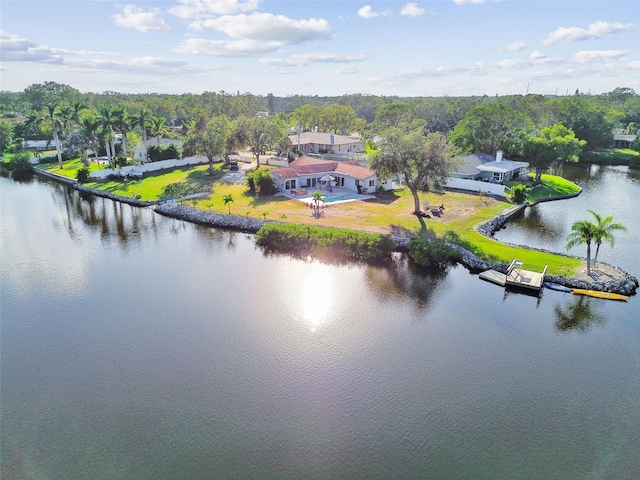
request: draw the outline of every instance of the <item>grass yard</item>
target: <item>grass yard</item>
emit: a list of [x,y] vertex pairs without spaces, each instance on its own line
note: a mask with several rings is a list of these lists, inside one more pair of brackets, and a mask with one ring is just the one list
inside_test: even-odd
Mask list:
[[[63,162],[63,167],[61,170],[57,160],[53,163],[48,163],[35,165],[36,168],[41,168],[48,171],[74,179],[77,177],[77,172],[84,166],[80,157],[69,160]],[[88,168],[91,171],[99,170],[103,167],[96,162],[91,162]]]
[[[525,268],[541,272],[545,265],[549,266],[549,273],[571,276],[580,265],[580,260],[506,245],[478,234],[474,227],[513,207],[511,203],[486,196],[447,191],[443,193],[424,193],[420,195],[421,202],[433,205],[445,205],[443,216],[421,219],[412,214],[414,208],[413,199],[408,189],[400,189],[379,195],[376,199],[335,204],[327,204],[321,217],[316,219],[310,207],[299,201],[279,196],[259,196],[249,193],[245,185],[227,182],[222,178],[227,170],[223,164],[215,164],[213,177],[208,175],[208,165],[188,168],[180,168],[155,174],[147,174],[140,180],[122,180],[88,183],[87,186],[102,189],[118,195],[134,197],[139,195],[142,200],[153,201],[168,198],[165,191],[166,185],[173,185],[176,189],[169,197],[179,198],[198,193],[206,193],[204,197],[185,201],[189,205],[200,209],[245,216],[302,224],[332,227],[405,236],[420,234],[440,237],[463,246],[482,258],[507,263],[516,258],[524,262]],[[558,177],[542,175],[542,184],[533,190],[535,198],[563,195],[576,192],[579,188],[574,184]],[[65,162],[63,172],[72,172],[81,166],[79,159]],[[233,202],[224,204],[225,195],[231,195]],[[58,165],[52,165],[50,170],[59,173]]]
[[628,165],[631,163],[638,162],[640,157],[640,153],[630,149],[616,148],[608,148],[595,151],[585,152],[580,156],[581,161],[584,161],[612,165]]

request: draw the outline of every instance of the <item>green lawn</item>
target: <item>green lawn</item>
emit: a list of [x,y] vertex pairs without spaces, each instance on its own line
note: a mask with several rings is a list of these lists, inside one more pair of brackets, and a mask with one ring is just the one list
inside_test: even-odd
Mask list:
[[[143,179],[94,182],[86,185],[120,195],[134,197],[139,195],[141,200],[154,201],[166,198],[165,187],[172,184],[177,188],[172,197],[179,198],[196,193],[207,193],[204,197],[186,203],[201,209],[233,214],[303,224],[327,226],[373,232],[412,235],[422,232],[428,235],[436,235],[463,246],[482,258],[507,263],[516,258],[524,262],[525,268],[541,272],[545,265],[549,265],[549,273],[571,276],[581,262],[577,259],[506,245],[478,234],[474,227],[514,206],[508,202],[484,196],[447,191],[443,193],[421,193],[421,202],[445,206],[445,214],[440,218],[425,219],[422,223],[412,212],[414,208],[412,196],[405,188],[385,193],[370,201],[352,202],[328,206],[321,218],[314,217],[309,207],[300,202],[279,196],[259,196],[249,193],[245,185],[225,182],[222,177],[227,170],[223,164],[215,164],[213,177],[208,175],[209,169],[207,165],[188,168],[179,168],[155,174],[147,174]],[[561,196],[577,192],[580,187],[561,178],[543,174],[541,185],[535,188],[529,196],[529,200],[550,196]],[[49,170],[59,173],[71,174],[82,166],[77,159],[66,162],[61,172],[56,165],[49,165]],[[234,201],[229,204],[224,204],[224,195],[231,195]]]
[[627,165],[631,162],[637,162],[640,157],[640,153],[630,149],[614,148],[608,148],[595,151],[585,152],[579,156],[582,161],[614,165]]
[[[35,165],[36,168],[40,168],[64,176],[75,179],[77,176],[77,172],[84,166],[80,157],[69,160],[63,162],[63,167],[61,170],[58,162],[41,164]],[[91,171],[95,171],[104,167],[95,162],[91,162],[88,168]]]
[[[527,200],[531,203],[543,198],[562,196],[570,195],[578,193],[580,191],[580,187],[574,183],[567,180],[561,177],[543,174],[541,177],[541,183],[531,188],[527,191]],[[535,174],[529,175],[533,178]]]

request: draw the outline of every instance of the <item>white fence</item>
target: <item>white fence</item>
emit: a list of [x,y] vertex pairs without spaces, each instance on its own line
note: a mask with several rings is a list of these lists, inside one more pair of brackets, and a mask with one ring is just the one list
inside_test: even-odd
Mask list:
[[103,179],[112,174],[116,175],[124,173],[134,175],[149,172],[181,167],[192,165],[196,165],[208,163],[208,158],[201,156],[178,159],[165,160],[161,161],[145,163],[140,165],[132,165],[114,169],[107,169],[92,171],[90,176],[94,179]]
[[491,194],[506,197],[505,190],[508,188],[503,185],[486,182],[450,177],[447,182],[446,187],[456,189]]

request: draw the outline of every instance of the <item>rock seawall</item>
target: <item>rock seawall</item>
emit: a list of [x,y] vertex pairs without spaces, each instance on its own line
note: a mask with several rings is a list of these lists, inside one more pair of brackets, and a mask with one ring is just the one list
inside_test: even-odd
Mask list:
[[175,203],[164,203],[156,206],[155,211],[160,214],[170,217],[184,220],[206,226],[232,229],[250,233],[256,233],[263,225],[270,221],[246,217],[200,210],[195,208]]

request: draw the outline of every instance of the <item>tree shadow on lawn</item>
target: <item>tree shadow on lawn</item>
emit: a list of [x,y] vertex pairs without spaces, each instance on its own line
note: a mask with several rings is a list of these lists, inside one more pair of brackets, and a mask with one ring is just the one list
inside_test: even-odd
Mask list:
[[394,191],[386,191],[388,192],[376,193],[375,198],[363,200],[368,203],[376,204],[389,205],[402,197]]

